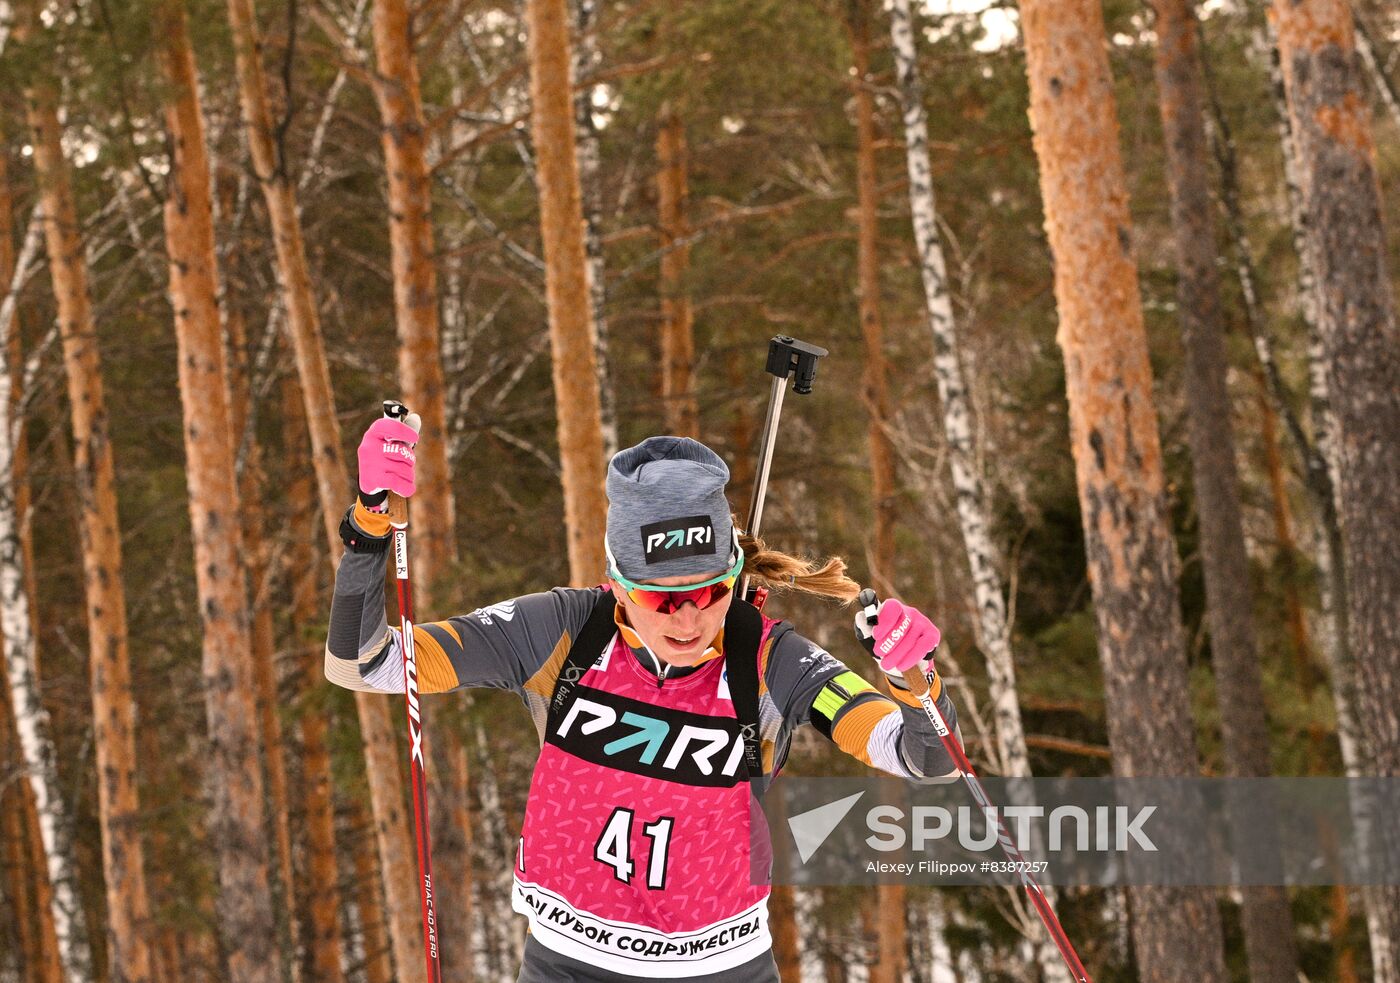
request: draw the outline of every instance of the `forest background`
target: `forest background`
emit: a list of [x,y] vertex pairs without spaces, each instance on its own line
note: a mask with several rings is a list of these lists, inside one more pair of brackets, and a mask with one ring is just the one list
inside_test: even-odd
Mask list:
[[[1317,375],[1331,309],[1310,290],[1352,269],[1391,298],[1400,268],[1400,11],[1377,1],[1308,3],[1311,26],[1346,53],[1352,142],[1369,163],[1383,253],[1326,255],[1309,241],[1336,213],[1306,214],[1308,137],[1281,131],[1285,96],[1264,3],[1108,1],[917,5],[912,34],[918,60],[901,76],[890,38],[892,12],[869,0],[64,0],[0,5],[0,324],[8,337],[0,446],[0,588],[11,700],[0,701],[0,980],[412,980],[422,971],[398,698],[363,698],[331,686],[320,675],[335,541],[326,533],[353,499],[345,464],[383,398],[399,395],[427,416],[414,547],[426,553],[417,599],[422,621],[566,582],[596,583],[602,453],[658,432],[692,433],[730,461],[742,510],[755,466],[767,339],[776,332],[828,347],[813,395],[789,401],[773,471],[764,535],[775,546],[849,560],[853,574],[930,612],[972,759],[988,773],[1092,776],[1155,773],[1120,721],[1167,709],[1180,774],[1249,774],[1211,604],[1244,617],[1257,676],[1264,768],[1282,775],[1395,774],[1383,716],[1365,706],[1400,687],[1392,650],[1347,661],[1346,610],[1396,599],[1395,556],[1367,570],[1350,601],[1335,592],[1344,551],[1337,517],[1380,510],[1326,460]],[[1046,177],[1120,152],[1129,222],[1115,221],[1135,267],[1170,538],[1160,580],[1134,580],[1142,607],[1163,603],[1180,625],[1174,667],[1121,667],[1104,641],[1091,564],[1113,546],[1086,537],[1069,408],[1076,387],[1056,342],[1075,267],[1047,231]],[[1097,979],[1394,979],[1395,901],[1340,889],[1210,893],[1198,909],[1217,926],[1178,936],[1151,915],[1162,899],[1094,889],[1059,892],[1062,919]],[[537,739],[508,694],[472,692],[426,701],[444,953],[451,979],[513,979],[523,933],[508,907],[510,859]],[[1016,897],[992,889],[775,891],[775,934],[787,980],[1063,980],[1037,925]],[[1161,17],[1183,15],[1203,66],[1198,112],[1208,164],[1206,250],[1217,280],[1245,571],[1243,596],[1207,596],[1214,536],[1205,532],[1191,435],[1199,375],[1183,342],[1182,223],[1173,220],[1173,101],[1158,86]],[[1036,145],[1029,116],[1037,64],[1028,64],[1033,8],[1106,55],[1117,131],[1107,125],[1079,153]],[[850,612],[776,596],[771,607],[873,680],[878,675],[850,637]],[[1346,389],[1393,421],[1394,304],[1363,325],[1387,356]],[[922,202],[907,160],[911,93],[926,112],[937,225],[914,229]],[[803,733],[788,768],[798,774],[858,774],[861,766]],[[1109,324],[1132,333],[1132,290]],[[947,269],[930,281],[929,227]],[[66,174],[72,213],[64,217],[54,175]]]

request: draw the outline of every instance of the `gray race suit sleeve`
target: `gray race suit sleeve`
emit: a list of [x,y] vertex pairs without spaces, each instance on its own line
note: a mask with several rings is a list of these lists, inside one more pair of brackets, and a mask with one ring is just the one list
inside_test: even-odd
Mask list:
[[[599,592],[593,589],[555,588],[549,591],[522,596],[441,621],[414,625],[414,650],[420,693],[444,692],[464,687],[491,687],[517,691],[543,665],[566,635],[572,640],[587,621]],[[325,656],[325,674],[329,680],[345,688],[364,692],[399,693],[404,691],[400,630],[388,626],[384,613],[386,553],[345,552],[337,571]]]
[[[768,657],[764,679],[771,697],[783,721],[780,746],[797,726],[809,722],[846,752],[882,771],[919,782],[941,782],[957,775],[956,768],[924,711],[884,695],[815,643],[792,630],[781,637]],[[885,712],[874,727],[841,727],[847,716],[861,706],[876,702],[894,706],[899,712]],[[960,738],[955,709],[945,686],[935,702],[953,731]]]

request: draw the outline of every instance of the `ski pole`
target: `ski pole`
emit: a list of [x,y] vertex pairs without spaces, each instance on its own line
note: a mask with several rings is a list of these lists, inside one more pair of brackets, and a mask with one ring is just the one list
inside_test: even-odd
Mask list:
[[[794,390],[798,395],[810,394],[816,373],[818,359],[828,354],[828,350],[780,334],[770,340],[765,371],[773,376],[767,413],[761,437],[759,463],[749,509],[746,533],[757,538],[762,519],[776,437],[788,381],[795,373]],[[745,575],[739,597],[750,600],[749,577]],[[755,606],[762,607],[761,600]]]
[[[1077,983],[1093,983],[1043,891],[1030,872],[1030,865],[1014,844],[998,812],[985,813],[996,821],[998,842],[1004,854],[1016,870],[1028,897]],[[903,672],[905,683],[918,698],[925,713],[962,776],[973,797],[984,811],[994,808],[957,737],[953,734],[932,696],[929,678],[915,666]],[[866,613],[868,621],[878,613],[879,600],[875,590],[865,588],[856,599]]]
[[[434,893],[432,884],[430,834],[428,821],[426,772],[422,750],[423,739],[414,648],[412,602],[407,541],[408,518],[407,501],[392,491],[389,498],[399,612],[400,611],[407,719],[410,742],[410,763],[416,839],[420,876],[421,904],[428,983],[442,982]],[[383,405],[384,416],[406,423],[408,408],[398,401],[386,400]]]

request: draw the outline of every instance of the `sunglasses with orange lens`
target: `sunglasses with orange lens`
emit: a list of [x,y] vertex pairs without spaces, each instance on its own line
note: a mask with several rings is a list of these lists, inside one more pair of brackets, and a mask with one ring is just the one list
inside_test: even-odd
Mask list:
[[624,577],[619,571],[605,540],[605,549],[609,562],[608,575],[623,587],[629,599],[642,608],[656,613],[671,614],[687,603],[694,603],[698,609],[703,610],[723,600],[734,588],[743,566],[744,558],[742,550],[738,549],[736,536],[735,561],[728,570],[714,578],[695,584],[668,586],[636,583]]

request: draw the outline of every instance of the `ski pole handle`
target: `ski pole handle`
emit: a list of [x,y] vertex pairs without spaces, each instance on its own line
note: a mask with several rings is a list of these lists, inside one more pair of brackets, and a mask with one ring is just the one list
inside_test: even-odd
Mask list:
[[[403,423],[416,431],[421,428],[421,419],[417,414],[411,413],[406,405],[396,400],[389,399],[382,402],[383,417]],[[392,528],[396,530],[406,530],[408,523],[408,504],[406,499],[398,493],[391,490],[387,496],[388,512]],[[399,576],[400,580],[407,581],[406,561],[406,543],[403,549],[399,549],[396,535],[396,556],[402,554],[405,569]],[[411,620],[411,612],[400,612]]]

